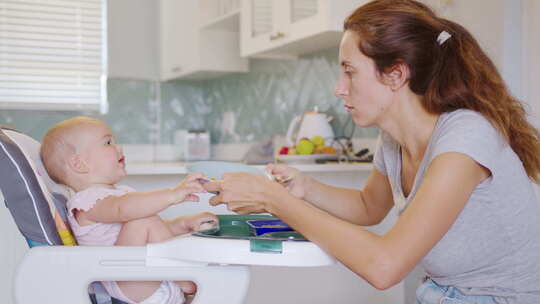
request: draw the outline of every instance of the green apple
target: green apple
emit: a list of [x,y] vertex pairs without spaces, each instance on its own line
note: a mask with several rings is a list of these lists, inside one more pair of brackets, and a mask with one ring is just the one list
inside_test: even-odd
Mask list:
[[301,139],[296,146],[296,152],[299,154],[312,154],[314,150],[315,146],[310,140],[306,139]]
[[311,138],[311,142],[316,146],[324,146],[325,142],[324,138],[321,136],[315,136]]

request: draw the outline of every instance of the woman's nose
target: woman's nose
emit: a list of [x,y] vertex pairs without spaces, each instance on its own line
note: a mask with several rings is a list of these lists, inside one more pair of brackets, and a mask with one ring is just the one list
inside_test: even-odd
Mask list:
[[122,151],[123,153],[123,149],[121,145],[117,144],[115,145],[117,150],[117,151],[121,153]]
[[335,90],[334,92],[336,97],[341,98],[342,98],[348,95],[348,87],[344,78],[345,77],[340,77],[336,85]]

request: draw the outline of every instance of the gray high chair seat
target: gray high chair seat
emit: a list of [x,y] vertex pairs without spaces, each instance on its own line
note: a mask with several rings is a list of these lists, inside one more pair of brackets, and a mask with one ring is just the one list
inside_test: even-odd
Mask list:
[[[207,262],[182,259],[161,258],[159,251],[153,250],[151,246],[118,247],[96,246],[76,246],[67,221],[65,203],[71,194],[70,190],[54,182],[48,175],[39,156],[40,143],[26,135],[6,128],[0,128],[0,187],[7,207],[10,211],[19,230],[27,241],[30,248],[17,268],[14,280],[14,294],[16,303],[26,304],[43,303],[65,304],[70,303],[125,303],[110,297],[98,281],[135,281],[192,280],[198,285],[198,291],[191,303],[218,303],[225,297],[228,303],[241,303],[245,297],[249,280],[249,271],[246,266],[224,265],[211,265]],[[170,241],[183,250],[189,242],[188,238]],[[160,246],[168,245],[160,242]]]

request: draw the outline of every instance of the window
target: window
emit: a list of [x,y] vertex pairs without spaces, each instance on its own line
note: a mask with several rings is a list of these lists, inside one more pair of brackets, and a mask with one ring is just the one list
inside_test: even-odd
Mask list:
[[0,109],[63,110],[99,110],[103,113],[107,112],[106,75],[107,58],[106,49],[106,0],[0,0]]

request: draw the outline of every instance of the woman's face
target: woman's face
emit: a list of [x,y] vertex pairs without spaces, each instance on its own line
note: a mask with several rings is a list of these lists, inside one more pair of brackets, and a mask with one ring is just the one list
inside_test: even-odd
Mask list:
[[350,31],[346,31],[341,41],[339,56],[341,67],[339,80],[336,86],[335,93],[337,97],[343,98],[345,107],[350,114],[357,125],[363,127],[376,125],[388,108],[392,102],[393,93],[389,85],[383,83],[377,71],[373,60],[361,53],[358,47],[358,35]]

